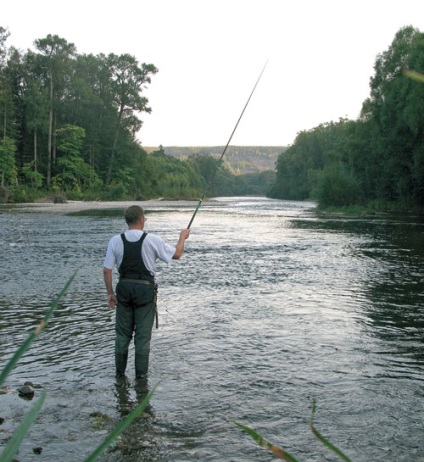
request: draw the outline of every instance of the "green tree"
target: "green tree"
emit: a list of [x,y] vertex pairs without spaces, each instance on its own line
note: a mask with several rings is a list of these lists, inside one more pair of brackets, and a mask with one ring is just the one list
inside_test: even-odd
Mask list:
[[16,147],[14,142],[15,141],[8,137],[6,135],[0,143],[0,176],[1,186],[5,187],[9,186],[13,186],[16,184],[17,176],[17,171],[15,163],[15,155]]
[[207,190],[208,197],[227,196],[234,195],[236,187],[235,182],[235,175],[228,171],[224,164],[219,162],[219,159],[211,156],[198,153],[189,157],[189,161],[193,166],[195,170],[201,177],[203,190]]
[[143,63],[140,67],[136,58],[128,54],[123,54],[118,56],[114,54],[110,54],[107,59],[107,64],[111,76],[110,89],[114,106],[117,112],[108,170],[106,180],[106,184],[110,184],[120,134],[124,129],[129,130],[134,136],[141,127],[141,122],[134,114],[134,112],[145,112],[150,113],[151,109],[148,105],[148,99],[141,94],[146,85],[151,82],[151,76],[157,73],[157,68],[152,64],[147,64]]
[[1,120],[1,131],[4,138],[8,137],[13,139],[14,109],[12,95],[12,91],[7,71],[7,65],[8,50],[6,46],[6,42],[10,34],[8,30],[0,26],[0,114],[2,115]]
[[17,55],[15,61],[15,74],[19,74],[19,83],[20,93],[18,97],[22,102],[23,116],[22,114],[24,134],[21,135],[24,141],[26,132],[32,139],[32,161],[22,160],[23,164],[30,164],[34,167],[34,172],[38,172],[40,167],[39,140],[41,136],[48,134],[49,126],[49,111],[50,107],[48,86],[46,84],[46,78],[43,60],[41,57],[29,51],[22,59]]
[[85,135],[85,131],[83,128],[68,124],[56,131],[57,137],[57,148],[60,154],[57,160],[57,166],[59,173],[54,178],[54,183],[60,186],[63,192],[69,191],[80,192],[84,187],[89,188],[93,183],[97,182],[97,178],[91,170],[89,165],[82,159],[81,152]]
[[[340,118],[339,122],[332,122],[320,125],[311,130],[299,133],[294,143],[277,158],[277,174],[276,181],[270,192],[270,197],[293,200],[302,200],[310,198],[325,198],[327,206],[332,201],[334,205],[345,204],[348,199],[344,194],[349,190],[349,198],[358,196],[358,192],[353,193],[353,188],[359,187],[359,182],[355,174],[355,159],[352,155],[358,122]],[[329,190],[328,183],[329,178],[336,179],[339,186]],[[339,192],[341,197],[336,197]]]
[[0,69],[1,71],[4,67],[6,62],[7,51],[6,42],[9,36],[10,36],[10,32],[6,29],[5,28],[0,26]]
[[97,56],[91,54],[76,56],[74,75],[69,85],[68,97],[63,105],[68,120],[72,120],[74,124],[85,128],[86,132],[83,154],[85,160],[100,176],[105,177],[108,166],[108,160],[113,142],[114,122],[117,113],[113,105],[110,89],[110,73],[105,56],[101,54]]
[[[6,119],[5,103],[6,99],[5,97],[6,89],[6,82],[5,77],[4,70],[6,63],[7,51],[6,42],[10,34],[8,30],[0,26],[0,103],[3,110],[3,116],[2,120],[5,121]],[[6,136],[5,130],[3,127],[3,135]]]
[[173,199],[182,198],[191,199],[195,197],[199,197],[201,188],[200,179],[196,173],[191,163],[185,160],[180,160],[166,155],[161,151],[157,151],[147,157],[147,166],[150,184],[149,189],[153,197],[165,197],[169,199]]
[[340,166],[332,165],[323,170],[320,174],[317,193],[317,198],[320,206],[326,207],[329,206],[344,206],[356,204],[360,201],[360,189],[359,184],[355,176]]
[[424,141],[422,135],[424,128],[424,115],[422,109],[424,105],[424,86],[417,82],[404,77],[404,71],[409,68],[419,72],[424,72],[424,34],[409,25],[399,30],[389,48],[377,57],[375,65],[375,73],[371,80],[371,89],[370,96],[364,103],[361,114],[362,120],[366,121],[372,129],[374,140],[373,149],[375,153],[373,159],[378,166],[379,173],[377,186],[377,196],[388,201],[401,201],[406,204],[411,202],[422,203],[424,199],[424,174],[423,163]]
[[55,153],[53,141],[54,127],[57,115],[56,112],[59,106],[59,102],[64,91],[65,83],[69,78],[71,67],[71,61],[76,53],[75,45],[56,35],[49,34],[46,38],[35,40],[34,44],[39,52],[42,59],[41,67],[47,71],[48,80],[49,100],[48,135],[47,170],[46,180],[48,186],[50,186],[52,171],[52,164],[54,161]]

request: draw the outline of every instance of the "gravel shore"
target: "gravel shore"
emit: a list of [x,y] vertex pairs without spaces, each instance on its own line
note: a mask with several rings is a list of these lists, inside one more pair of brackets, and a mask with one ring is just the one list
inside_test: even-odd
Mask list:
[[[183,208],[190,208],[194,209],[197,205],[198,201],[177,200],[176,201],[160,200],[148,200],[146,201],[109,201],[105,202],[97,201],[68,201],[65,203],[41,202],[33,203],[7,204],[0,204],[0,213],[6,211],[33,212],[52,213],[65,214],[89,210],[116,209],[124,209],[131,205],[139,205],[146,211],[172,207],[176,209]],[[216,201],[204,201],[202,205],[212,204],[217,205]]]

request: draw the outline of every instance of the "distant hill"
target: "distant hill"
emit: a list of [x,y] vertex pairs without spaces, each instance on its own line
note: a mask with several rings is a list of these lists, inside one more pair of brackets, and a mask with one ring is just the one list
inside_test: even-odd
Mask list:
[[[278,146],[229,146],[223,159],[224,166],[232,173],[236,175],[252,173],[258,173],[270,170],[276,170],[276,163],[278,156],[288,147]],[[196,154],[220,158],[225,146],[201,147],[191,147],[161,146],[166,155],[182,159],[186,159],[191,156]],[[157,147],[143,147],[148,154],[161,149]]]

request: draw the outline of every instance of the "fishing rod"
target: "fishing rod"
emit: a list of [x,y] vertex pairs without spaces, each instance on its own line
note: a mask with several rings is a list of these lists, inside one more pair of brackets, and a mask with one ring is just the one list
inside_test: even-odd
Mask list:
[[196,208],[190,221],[186,229],[190,229],[191,226],[197,213],[200,208],[203,201],[209,189],[218,170],[221,165],[222,160],[225,154],[233,136],[245,111],[256,88],[258,84],[267,65],[268,61],[267,61],[264,66],[256,82],[246,103],[236,124],[223,151],[220,157],[216,167],[211,176],[198,203]]

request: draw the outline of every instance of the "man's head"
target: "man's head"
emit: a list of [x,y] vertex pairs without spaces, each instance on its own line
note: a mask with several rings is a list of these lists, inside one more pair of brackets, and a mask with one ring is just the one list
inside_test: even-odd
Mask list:
[[140,221],[140,220],[145,218],[143,209],[140,206],[134,205],[127,208],[124,213],[125,219],[126,222],[128,226],[133,226],[137,225]]

